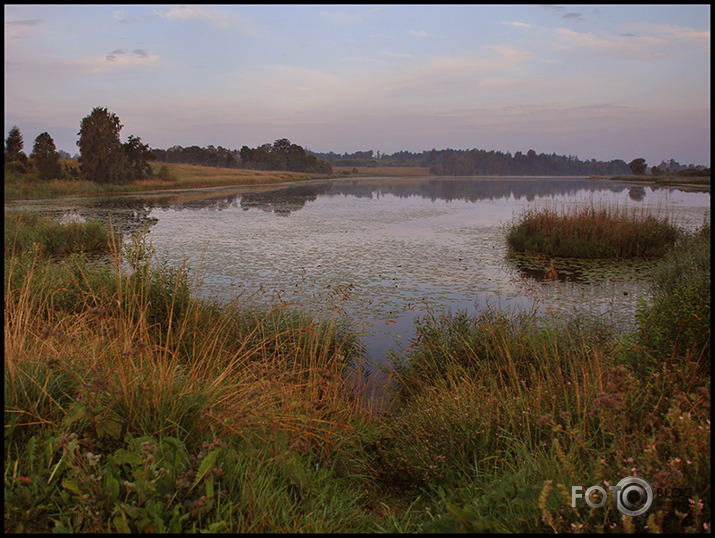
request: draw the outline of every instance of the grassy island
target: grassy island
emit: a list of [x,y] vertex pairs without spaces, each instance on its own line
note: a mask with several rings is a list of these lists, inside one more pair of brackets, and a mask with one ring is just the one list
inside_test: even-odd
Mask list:
[[668,217],[650,214],[641,209],[620,207],[616,205],[599,207],[592,204],[584,206],[574,205],[567,208],[546,207],[534,210],[527,210],[507,231],[507,244],[514,250],[567,258],[607,258],[660,257],[672,247],[678,236],[678,228]]

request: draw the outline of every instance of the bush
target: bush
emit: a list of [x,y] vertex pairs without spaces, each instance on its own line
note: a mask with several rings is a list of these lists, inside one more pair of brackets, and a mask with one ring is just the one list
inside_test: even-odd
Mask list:
[[636,316],[640,330],[639,337],[639,344],[650,356],[663,357],[676,357],[683,354],[688,354],[701,360],[703,368],[709,371],[710,363],[710,329],[711,257],[710,225],[704,225],[698,232],[686,236],[681,239],[676,248],[660,261],[653,274],[654,297],[650,303],[644,301],[639,305]]

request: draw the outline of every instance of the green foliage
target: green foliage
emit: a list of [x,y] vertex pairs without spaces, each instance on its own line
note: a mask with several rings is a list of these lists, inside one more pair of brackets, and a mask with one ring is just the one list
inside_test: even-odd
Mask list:
[[20,131],[17,126],[13,126],[9,132],[8,136],[5,140],[4,154],[5,162],[10,162],[18,159],[23,149],[23,139]]
[[633,175],[644,175],[647,169],[647,164],[645,159],[641,158],[637,158],[633,160],[628,164],[630,168]]
[[164,165],[161,165],[160,169],[154,176],[163,181],[173,181],[176,179],[171,173],[168,166]]
[[39,178],[43,180],[53,179],[62,177],[63,171],[59,161],[59,154],[56,150],[55,144],[52,138],[47,132],[42,132],[35,140],[33,150],[30,156],[38,170]]
[[640,328],[638,345],[650,356],[677,356],[685,352],[692,353],[701,360],[704,371],[709,371],[710,363],[711,258],[710,225],[708,224],[695,233],[683,237],[674,250],[665,256],[659,263],[653,274],[654,296],[650,302],[642,301],[635,315]]
[[90,114],[82,119],[77,144],[80,150],[80,167],[82,173],[88,180],[100,183],[122,183],[128,179],[126,172],[126,157],[124,149],[120,141],[120,133],[122,126],[118,117],[105,108],[95,107]]
[[319,160],[316,156],[308,153],[300,146],[292,143],[287,139],[280,139],[275,141],[273,145],[267,144],[252,149],[247,146],[243,146],[240,151],[241,162],[244,167],[263,170],[284,170],[311,173],[332,173],[332,168],[327,162]]
[[210,516],[221,509],[228,492],[222,488],[224,443],[218,439],[206,444],[206,450],[191,454],[180,439],[172,437],[155,438],[148,436],[127,439],[122,446],[108,453],[93,452],[76,433],[43,439],[31,438],[23,457],[16,460],[12,477],[5,476],[5,492],[12,516],[12,528],[17,532],[32,530],[53,530],[57,532],[120,532],[125,533],[166,532],[175,533],[195,531],[201,529],[216,532],[227,524],[221,521],[210,522]]
[[16,125],[9,131],[8,136],[5,140],[4,157],[5,171],[12,173],[25,173],[29,170],[30,164],[27,155],[22,151],[23,147],[23,139],[20,130]]
[[110,248],[110,236],[105,226],[98,220],[83,222],[74,221],[64,224],[36,212],[16,212],[10,211],[5,213],[4,220],[4,244],[6,260],[13,252],[18,256],[25,252],[33,252],[37,248],[41,256],[60,258],[78,252],[91,253],[108,252]]
[[149,162],[155,160],[156,156],[150,149],[148,145],[141,143],[141,139],[130,135],[127,142],[123,144],[124,151],[126,156],[128,170],[127,172],[131,180],[140,180],[152,175],[152,169]]

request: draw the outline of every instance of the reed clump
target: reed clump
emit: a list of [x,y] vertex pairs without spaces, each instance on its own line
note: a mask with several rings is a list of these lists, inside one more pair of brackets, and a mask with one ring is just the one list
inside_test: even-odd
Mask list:
[[536,209],[528,209],[508,227],[506,237],[508,246],[515,251],[542,254],[555,257],[593,258],[628,258],[639,257],[650,258],[662,256],[672,247],[678,237],[678,227],[669,217],[650,212],[646,209],[622,207],[616,204],[598,204],[593,202],[585,205],[574,204],[560,208],[552,204]]

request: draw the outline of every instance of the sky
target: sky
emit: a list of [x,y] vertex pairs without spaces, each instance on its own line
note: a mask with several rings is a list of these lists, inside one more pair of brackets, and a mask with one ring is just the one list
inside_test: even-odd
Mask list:
[[100,106],[119,116],[123,143],[131,134],[156,149],[183,146],[254,147],[283,138],[316,152],[350,153],[369,150],[382,153],[453,148],[573,155],[583,160],[645,159],[650,167],[673,158],[682,164],[710,165],[710,5],[362,5],[5,5],[5,138],[14,125],[20,129],[28,156],[39,133],[49,132],[58,148],[75,155],[81,119]]

